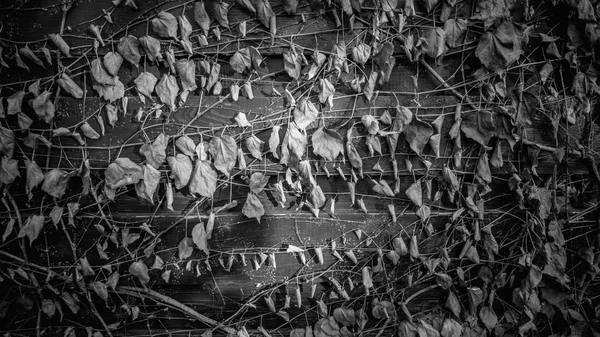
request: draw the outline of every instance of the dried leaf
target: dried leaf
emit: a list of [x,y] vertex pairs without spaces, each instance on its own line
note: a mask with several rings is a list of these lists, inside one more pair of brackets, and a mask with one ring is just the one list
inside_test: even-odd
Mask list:
[[367,62],[371,55],[371,54],[372,47],[367,44],[363,42],[362,42],[353,47],[352,52],[352,56],[354,61],[358,64],[362,66]]
[[16,177],[20,176],[18,168],[18,161],[14,159],[10,159],[6,157],[2,157],[1,161],[0,170],[0,182],[3,184],[8,185],[12,183],[16,178]]
[[274,126],[273,126],[269,140],[269,152],[272,152],[274,157],[279,160],[279,155],[277,149],[279,147],[280,143],[280,138],[279,134],[281,127],[282,126],[276,125]]
[[242,48],[235,53],[230,59],[229,63],[232,69],[237,72],[241,74],[247,69],[250,69],[251,65],[251,59],[250,50],[247,48]]
[[44,181],[42,186],[42,190],[52,196],[56,198],[60,198],[64,195],[69,180],[72,175],[60,169],[56,168],[55,169],[48,171],[45,175]]
[[103,61],[104,66],[111,75],[116,76],[117,76],[119,70],[122,64],[124,59],[123,58],[118,52],[109,52],[104,56]]
[[322,127],[313,133],[312,137],[313,149],[313,153],[322,157],[326,160],[331,161],[335,161],[338,156],[344,152],[343,138],[336,132],[323,127]]
[[237,152],[237,145],[234,139],[230,136],[226,136],[214,137],[212,138],[209,144],[209,151],[211,155],[214,159],[214,165],[216,169],[223,173],[229,178],[231,171],[235,165]]
[[319,113],[317,109],[312,102],[304,98],[299,101],[294,110],[294,120],[296,125],[302,130],[306,129],[311,123],[315,121]]
[[103,84],[111,84],[112,80],[111,76],[107,73],[102,64],[102,63],[99,58],[93,60],[90,64],[91,72],[93,77],[98,83]]
[[258,197],[253,193],[248,193],[246,201],[242,209],[242,213],[249,218],[256,218],[259,223],[261,218],[265,213],[264,208]]
[[123,37],[119,40],[118,49],[119,54],[126,60],[139,69],[139,64],[141,57],[139,50],[139,43],[138,38],[132,35],[128,35]]
[[222,1],[217,1],[213,2],[213,13],[214,17],[219,24],[225,29],[229,29],[229,24],[228,17],[227,17],[230,5],[226,2],[221,0]]
[[251,175],[249,185],[251,192],[258,194],[262,191],[268,182],[269,178],[269,177],[260,172],[256,172]]
[[175,181],[175,186],[177,190],[184,188],[189,182],[192,174],[193,166],[192,162],[188,156],[183,154],[177,154],[175,157],[171,156],[167,157],[167,161],[171,169],[171,176]]
[[[36,161],[31,161],[25,158],[26,176],[26,186],[25,190],[30,200],[33,195],[32,190],[36,187],[44,180],[44,175],[38,165]],[[2,157],[5,158],[7,157]]]
[[116,122],[118,122],[118,107],[112,104],[106,104],[105,107],[108,124],[109,123],[114,129]]
[[119,188],[128,185],[137,183],[141,179],[143,175],[143,171],[141,167],[133,162],[128,158],[118,158],[108,166],[104,173],[105,178],[107,187],[113,189]]
[[333,315],[334,319],[339,323],[345,326],[353,326],[356,322],[355,313],[353,309],[352,308],[344,307],[339,307],[334,310]]
[[13,153],[15,144],[15,136],[13,131],[9,129],[0,126],[0,153],[9,158],[12,158]]
[[[8,65],[5,61],[3,55],[3,49],[4,48],[0,47],[0,66],[2,66],[8,68],[10,67]],[[52,63],[50,62],[49,62],[50,64]]]
[[71,58],[70,52],[70,48],[67,43],[63,40],[62,36],[61,36],[57,34],[49,34],[48,36],[50,39],[59,49],[66,57]]
[[82,133],[86,138],[93,139],[99,139],[100,137],[100,135],[86,122],[84,122],[80,127],[80,129]]
[[158,80],[152,73],[148,72],[142,72],[134,81],[137,89],[140,94],[152,99],[152,91],[153,93]]
[[255,159],[262,160],[262,148],[264,144],[264,142],[254,135],[253,135],[245,139],[246,146],[247,148]]
[[208,36],[210,27],[210,22],[211,22],[210,18],[207,13],[205,8],[204,1],[194,2],[194,19],[198,25],[199,25],[203,32],[205,36]]
[[135,262],[134,262],[129,266],[128,270],[131,275],[138,277],[139,281],[143,284],[147,283],[151,280],[148,273],[148,269],[144,262],[140,260],[139,260]]
[[306,137],[295,124],[289,124],[288,129],[282,143],[282,154],[281,158],[280,163],[293,167],[296,167],[301,160],[305,152],[307,141]]
[[207,90],[207,92],[216,84],[220,73],[221,66],[220,64],[215,62],[212,65],[205,89]]
[[160,41],[153,37],[149,36],[144,36],[139,38],[139,43],[142,47],[148,58],[151,62],[164,61],[160,52],[161,48]]
[[157,169],[163,164],[166,158],[166,154],[165,153],[168,142],[168,137],[161,133],[155,140],[152,144],[144,144],[140,149],[140,154],[144,155],[147,163]]
[[488,306],[484,306],[480,309],[479,313],[479,317],[484,324],[487,329],[491,331],[493,329],[494,329],[498,322],[498,318],[492,308]]
[[335,87],[333,85],[329,80],[325,79],[320,79],[319,82],[319,99],[322,104],[323,104],[328,101],[330,107],[333,107],[333,99],[335,91]]
[[485,32],[481,38],[477,47],[475,54],[486,68],[501,74],[507,67],[518,59],[523,51],[521,47],[521,39],[512,23],[505,21],[493,32]]
[[175,103],[176,97],[179,91],[176,78],[172,75],[163,74],[162,78],[156,86],[155,90],[160,100],[170,108],[170,110],[174,111],[176,107]]
[[191,138],[186,135],[182,135],[184,136],[179,137],[175,143],[176,147],[184,154],[192,158],[195,152],[196,146],[194,142]]
[[419,207],[423,205],[422,200],[422,188],[421,179],[420,179],[415,182],[407,189],[405,193],[408,198],[417,206]]
[[249,11],[253,14],[256,14],[256,10],[252,4],[249,0],[236,0],[236,2],[240,7],[244,8]]
[[22,112],[22,104],[25,93],[24,91],[19,91],[7,98],[7,114],[10,115],[18,114],[18,113]]
[[30,242],[30,247],[33,242],[37,239],[42,230],[46,218],[42,215],[31,215],[27,220],[24,226],[20,230],[18,234],[18,238],[22,238],[26,236],[28,237]]
[[467,29],[467,21],[461,18],[455,19],[453,18],[448,20],[444,23],[445,41],[448,47],[452,48],[456,47],[459,40]]
[[379,75],[378,72],[372,71],[368,78],[367,82],[363,88],[363,95],[364,93],[366,99],[370,102],[373,96],[375,86]]
[[83,90],[68,76],[64,73],[60,76],[62,77],[56,81],[61,87],[75,98],[79,98],[78,99],[83,97]]
[[192,60],[179,60],[174,63],[174,65],[181,80],[183,90],[193,91],[197,88],[195,76],[196,68],[195,62]]
[[189,183],[189,189],[190,193],[195,194],[199,194],[204,197],[212,198],[212,196],[216,189],[217,177],[217,172],[211,168],[210,162],[206,160],[201,160],[200,158],[196,160],[195,167]]
[[405,137],[408,142],[410,147],[413,151],[420,156],[424,148],[428,143],[430,138],[433,134],[433,127],[428,123],[424,122],[420,120],[415,116],[407,127],[404,131]]
[[298,55],[294,49],[288,49],[283,52],[284,64],[284,69],[291,78],[298,80],[301,74],[301,69],[302,59],[300,55]]
[[269,1],[267,0],[256,0],[255,2],[256,10],[256,14],[258,19],[266,28],[270,28],[271,26],[270,25],[271,21],[275,16],[275,14],[272,9]]
[[37,65],[45,69],[45,67],[43,63],[33,52],[29,47],[27,44],[26,46],[19,49],[18,51],[21,56],[31,61]]
[[18,122],[19,129],[24,130],[28,130],[33,122],[30,117],[26,115],[27,114],[20,112],[22,113],[17,114]]
[[153,27],[154,32],[160,36],[166,38],[177,38],[178,23],[176,18],[171,14],[161,10],[151,22]]
[[204,225],[201,221],[200,223],[196,224],[193,229],[192,232],[192,239],[196,246],[207,255],[211,254],[210,253],[208,248],[207,235]]

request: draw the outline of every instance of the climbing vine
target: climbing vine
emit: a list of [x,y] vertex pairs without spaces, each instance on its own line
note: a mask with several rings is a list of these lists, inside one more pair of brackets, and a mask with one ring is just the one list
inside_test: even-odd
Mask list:
[[[101,14],[89,21],[66,20],[81,2],[73,0],[38,8],[21,1],[1,9],[0,71],[9,74],[0,83],[0,171],[3,229],[0,265],[0,330],[8,335],[87,335],[168,334],[288,335],[292,337],[329,337],[363,335],[435,336],[528,335],[584,336],[600,334],[597,283],[598,259],[598,188],[596,113],[600,3],[592,1],[425,0],[247,1],[193,1],[137,3],[133,0],[106,0]],[[295,267],[292,275],[259,283],[224,316],[198,309],[161,291],[184,275],[211,275],[215,285],[212,296],[227,303],[213,272],[276,270],[279,260]],[[218,238],[233,225],[250,226],[293,219],[295,233],[276,245],[224,247]],[[11,35],[9,17],[24,10],[61,13],[60,29],[36,41],[15,41]],[[298,221],[330,226],[343,224],[339,236],[306,240],[301,236]],[[121,201],[131,199],[148,211],[143,218],[123,219],[114,209]],[[228,103],[237,109],[228,123],[201,123]],[[245,102],[270,102],[264,111],[246,111]],[[57,242],[68,242],[68,258],[48,248]],[[108,139],[133,125],[136,130],[114,143]],[[367,220],[365,224],[339,212],[340,205]],[[99,165],[93,151],[108,153],[108,159]],[[175,246],[167,237],[178,231],[184,233]],[[120,15],[133,18],[121,26]],[[185,321],[174,328],[165,321]],[[335,191],[326,181],[343,186]]]

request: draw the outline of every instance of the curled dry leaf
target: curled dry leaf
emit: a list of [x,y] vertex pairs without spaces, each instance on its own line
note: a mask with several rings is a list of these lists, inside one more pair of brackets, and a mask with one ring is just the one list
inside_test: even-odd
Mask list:
[[33,242],[37,239],[42,230],[46,218],[42,215],[31,215],[27,220],[25,224],[20,230],[18,234],[18,238],[22,238],[26,236],[28,237],[30,242],[30,247]]
[[350,162],[353,167],[359,170],[359,173],[362,179],[363,176],[363,163],[362,159],[358,153],[352,141],[353,135],[352,137],[354,126],[352,125],[347,132],[346,151]]
[[57,83],[66,91],[74,97],[79,99],[83,97],[83,91],[81,87],[72,80],[69,76],[64,73],[62,73],[61,78],[57,79]]
[[340,154],[344,155],[343,154],[344,150],[343,138],[338,132],[322,127],[315,131],[312,136],[313,150],[315,154],[320,156],[329,161],[335,161]]
[[204,1],[194,2],[194,19],[198,25],[199,25],[203,32],[205,36],[208,36],[210,27],[210,24],[211,20],[206,11]]
[[259,223],[261,218],[265,213],[264,208],[257,195],[252,192],[248,193],[246,201],[242,209],[242,213],[249,218],[256,218]]
[[420,156],[424,148],[428,143],[430,138],[433,134],[433,127],[428,123],[419,120],[415,115],[412,120],[408,125],[404,131],[405,137],[408,142],[410,147],[413,151]]
[[104,173],[106,184],[108,188],[114,189],[136,183],[143,177],[143,171],[141,167],[127,158],[118,158],[108,166]]
[[177,19],[178,20],[180,33],[182,40],[187,41],[189,41],[189,38],[192,32],[192,28],[191,24],[185,15],[185,14],[178,16]]
[[100,137],[100,135],[86,122],[84,122],[80,127],[80,129],[82,133],[86,138],[93,139],[99,139]]
[[259,194],[264,188],[268,182],[269,178],[269,177],[260,172],[256,172],[251,175],[249,183],[249,187],[252,193]]
[[101,35],[100,28],[96,25],[92,23],[89,27],[88,25],[88,29],[100,44],[103,48],[105,45],[105,43]]
[[241,74],[247,69],[250,69],[251,65],[251,56],[249,48],[242,48],[235,53],[230,59],[229,63],[233,70]]
[[352,56],[354,61],[358,64],[362,66],[367,62],[371,55],[371,54],[372,47],[367,44],[363,42],[362,42],[353,47],[352,52]]
[[26,46],[19,49],[18,51],[20,55],[21,56],[31,61],[37,65],[45,69],[45,67],[43,63],[33,52],[29,47],[27,44]]
[[230,91],[232,99],[232,100],[237,102],[239,98],[239,93],[240,89],[239,85],[236,84],[232,84],[230,87]]
[[0,47],[0,66],[2,66],[8,68],[9,68],[8,64],[5,61],[3,55],[3,49],[4,48]]
[[70,48],[68,45],[60,35],[56,34],[49,34],[48,36],[50,39],[66,57],[72,57],[70,54]]
[[90,63],[91,73],[93,77],[98,83],[103,84],[108,84],[112,83],[112,77],[107,73],[102,64],[102,63],[98,57],[97,59],[95,59]]
[[415,182],[407,189],[405,193],[408,198],[417,206],[419,206],[419,207],[423,205],[422,198],[423,200],[422,192],[422,188],[421,179],[420,179]]
[[106,69],[111,75],[116,76],[117,76],[119,70],[123,62],[123,57],[117,52],[109,52],[104,56],[103,61],[103,63]]
[[215,168],[224,174],[229,178],[231,171],[235,165],[237,152],[237,145],[234,138],[230,136],[225,135],[220,137],[215,137],[210,141],[208,150],[213,158]]
[[10,159],[6,157],[2,157],[0,165],[0,182],[3,184],[8,185],[12,183],[16,178],[20,176],[18,168],[18,161],[14,159]]
[[128,35],[123,37],[119,40],[118,49],[119,54],[126,60],[139,69],[139,64],[141,57],[139,50],[139,43],[138,38],[132,35]]
[[171,14],[164,11],[160,11],[157,15],[151,22],[153,27],[154,32],[160,36],[166,38],[177,38],[178,23],[176,18]]
[[196,146],[193,140],[189,137],[187,135],[183,135],[176,140],[175,144],[177,148],[178,149],[184,154],[192,158],[195,152]]
[[195,76],[196,68],[195,62],[192,60],[188,60],[183,59],[175,61],[174,65],[181,80],[183,90],[192,91],[197,89]]
[[301,66],[302,60],[301,56],[296,53],[295,49],[288,49],[283,52],[284,64],[284,68],[288,75],[294,79],[298,80],[301,74]]
[[181,189],[185,187],[189,182],[192,174],[193,166],[192,162],[188,156],[183,154],[178,154],[175,156],[171,156],[167,157],[167,161],[171,169],[171,177],[174,178],[175,184],[176,189]]
[[156,86],[155,90],[160,100],[165,104],[173,111],[174,111],[176,107],[175,102],[179,89],[176,78],[172,75],[163,74],[161,79]]
[[274,157],[279,160],[279,154],[277,150],[280,144],[280,137],[279,133],[282,126],[276,125],[272,127],[271,136],[270,134],[268,145],[269,143],[269,152],[272,152]]
[[[30,200],[33,195],[32,193],[33,189],[39,185],[43,181],[44,177],[43,173],[39,167],[36,161],[32,161],[25,158],[26,176],[26,186],[25,190]],[[7,157],[2,157],[5,158]]]
[[160,52],[161,48],[160,41],[153,37],[149,36],[144,36],[139,38],[139,43],[142,47],[148,58],[151,62],[164,61]]
[[325,79],[320,79],[319,82],[319,99],[322,104],[326,102],[328,102],[330,107],[333,107],[333,99],[335,91],[335,87],[333,85],[329,80]]
[[228,29],[229,29],[229,24],[228,17],[227,17],[230,5],[226,2],[221,0],[213,2],[213,14],[215,19],[223,28]]
[[22,112],[17,115],[19,129],[24,130],[28,130],[33,122],[31,118],[24,113]]
[[64,194],[66,190],[68,182],[72,174],[67,173],[67,172],[57,168],[51,170],[45,174],[44,181],[42,185],[42,190],[52,196],[56,198],[61,198]]
[[157,83],[158,79],[152,73],[148,72],[142,72],[135,80],[136,87],[139,93],[142,95],[151,99],[152,99],[152,94]]
[[262,150],[264,143],[264,142],[254,135],[251,136],[247,138],[246,137],[245,143],[248,150],[255,159],[262,160]]
[[441,57],[444,55],[447,50],[446,43],[446,33],[443,28],[437,27],[435,28],[429,28],[424,30],[423,35],[420,39],[420,46],[421,52],[433,59],[437,61]]
[[217,177],[216,171],[212,169],[209,161],[205,160],[197,159],[194,170],[191,177],[189,185],[189,189],[190,193],[194,194],[198,194],[204,197],[212,197],[212,196],[216,189]]
[[113,104],[106,104],[105,107],[107,118],[108,123],[114,128],[116,123],[118,120],[118,107]]
[[12,157],[14,151],[15,141],[15,136],[13,131],[9,129],[0,126],[0,153],[9,158],[13,158]]
[[275,14],[272,9],[269,1],[267,0],[257,0],[255,1],[256,9],[256,14],[258,19],[266,28],[270,28],[271,26],[271,21],[274,17],[275,19]]
[[214,62],[211,67],[210,72],[205,88],[208,92],[217,82],[220,73],[221,67],[220,63]]
[[371,100],[373,96],[375,86],[379,75],[378,72],[372,71],[366,83],[363,88],[363,94],[364,94],[367,101],[372,101]]
[[303,97],[298,103],[294,109],[294,119],[295,123],[299,128],[303,130],[316,120],[319,112],[313,103]]
[[128,270],[130,274],[137,277],[142,284],[148,283],[150,280],[149,274],[148,273],[148,269],[144,262],[140,260],[134,262],[129,266]]
[[301,160],[305,152],[307,141],[305,134],[301,132],[299,128],[294,124],[289,124],[287,131],[282,143],[280,163],[286,165],[293,167],[296,167]]
[[158,169],[166,159],[166,155],[165,153],[168,142],[168,137],[162,133],[160,133],[152,144],[145,144],[141,146],[140,150],[140,154],[144,155],[148,164]]
[[17,91],[16,93],[7,98],[7,114],[10,115],[18,114],[18,113],[22,112],[22,104],[25,93],[24,91]]
[[204,225],[201,221],[200,223],[196,224],[193,229],[192,232],[192,239],[197,248],[204,252],[207,256],[209,253],[207,235]]
[[153,197],[156,190],[160,181],[160,171],[159,171],[150,165],[143,165],[143,175],[142,179],[135,185],[135,189],[138,196],[143,199],[147,200],[153,203]]

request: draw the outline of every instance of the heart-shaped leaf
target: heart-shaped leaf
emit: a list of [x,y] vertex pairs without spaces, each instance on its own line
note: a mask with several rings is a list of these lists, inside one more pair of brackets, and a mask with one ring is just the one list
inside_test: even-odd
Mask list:
[[140,166],[133,162],[129,158],[121,157],[123,158],[118,158],[108,166],[104,173],[106,185],[110,188],[114,189],[137,183],[143,176],[143,170]]
[[72,175],[60,169],[56,168],[49,171],[45,174],[44,181],[42,187],[41,187],[43,191],[56,198],[61,198],[65,194],[68,182]]
[[192,232],[192,239],[196,246],[207,255],[210,253],[208,248],[207,235],[204,225],[201,221],[200,223],[196,224],[193,229]]
[[167,157],[167,161],[171,169],[171,177],[174,178],[176,188],[181,189],[186,186],[189,182],[192,175],[193,165],[189,157],[183,154],[178,154],[175,156],[171,156]]
[[303,130],[316,120],[319,112],[315,106],[312,102],[304,98],[302,98],[295,107],[294,112],[294,120],[296,124],[299,128]]
[[160,36],[166,38],[177,38],[178,23],[176,18],[171,14],[164,11],[160,11],[157,15],[152,21],[153,30]]
[[251,59],[250,50],[247,48],[243,48],[235,52],[229,62],[229,63],[233,70],[241,74],[247,69],[250,69],[251,65]]
[[139,50],[139,43],[138,38],[132,35],[128,35],[123,37],[119,40],[118,49],[119,54],[126,60],[139,69],[139,64],[141,57]]
[[444,26],[445,36],[445,41],[448,47],[453,48],[456,46],[460,38],[466,30],[467,26],[467,21],[463,19],[457,18],[459,19],[449,19],[445,22]]
[[294,49],[288,49],[283,52],[284,64],[284,68],[289,76],[296,80],[300,77],[301,73],[301,65],[302,59],[300,55],[298,55]]
[[108,84],[112,83],[112,78],[103,67],[102,63],[99,58],[93,60],[90,64],[91,72],[93,77],[98,83],[103,84]]
[[339,155],[344,153],[344,149],[343,138],[338,132],[322,127],[315,131],[312,136],[313,152],[317,155],[322,157],[328,161],[335,161]]
[[230,5],[226,2],[221,0],[217,1],[213,1],[213,14],[215,18],[215,19],[220,25],[226,29],[229,29],[229,24],[228,17],[227,17]]
[[174,64],[176,70],[181,80],[183,90],[193,91],[197,88],[196,83],[196,79],[195,74],[196,70],[196,66],[194,61],[190,59],[191,60],[180,59],[182,60],[177,60]]
[[230,136],[225,135],[223,136],[217,136],[212,138],[209,144],[209,151],[214,160],[214,164],[215,168],[224,174],[229,178],[231,171],[235,165],[237,153],[237,145],[234,138]]
[[518,60],[523,51],[521,47],[521,39],[512,23],[505,21],[493,32],[485,32],[479,41],[475,54],[486,68],[501,74],[509,65]]
[[152,99],[152,94],[158,81],[158,79],[152,73],[148,72],[142,72],[135,80],[136,87],[139,93],[142,95],[151,99]]
[[25,158],[26,176],[26,186],[25,190],[30,200],[33,195],[32,193],[33,189],[39,185],[43,181],[44,177],[43,173],[39,167],[36,161],[32,161]]
[[42,215],[31,215],[27,220],[24,226],[19,230],[18,238],[22,238],[26,236],[28,237],[30,242],[30,247],[33,242],[37,239],[42,230],[46,218]]
[[117,76],[119,70],[123,62],[123,57],[117,52],[109,52],[104,56],[103,61],[103,63],[105,67],[110,74],[114,76]]
[[162,165],[166,158],[166,154],[165,153],[168,142],[168,137],[162,133],[160,133],[152,144],[145,144],[141,146],[140,150],[140,154],[144,155],[147,163],[157,169]]
[[11,184],[16,178],[20,176],[18,168],[18,161],[14,159],[10,159],[6,157],[2,157],[0,164],[0,182],[5,185]]
[[149,274],[148,273],[148,269],[144,262],[140,260],[134,262],[129,266],[128,270],[130,274],[137,277],[142,284],[148,283],[150,280]]
[[242,213],[249,218],[256,218],[260,222],[261,217],[264,216],[265,212],[264,208],[257,195],[251,192],[252,193],[248,193],[246,201],[242,209]]
[[194,2],[194,19],[198,25],[199,25],[203,32],[205,36],[208,36],[210,27],[210,23],[211,21],[205,8],[204,1]]
[[275,16],[275,14],[272,9],[269,1],[267,0],[256,0],[255,4],[256,6],[256,11],[257,17],[262,24],[267,28],[270,28],[271,21]]
[[217,172],[213,170],[209,161],[205,160],[197,159],[194,170],[191,177],[189,185],[189,189],[190,193],[194,194],[198,194],[202,196],[211,198],[216,189],[217,177]]
[[142,179],[135,185],[135,189],[138,196],[143,199],[147,200],[153,203],[153,197],[156,190],[160,181],[160,172],[151,165],[143,165],[143,175]]
[[160,52],[161,48],[160,41],[153,37],[149,36],[144,36],[139,38],[139,43],[142,47],[148,58],[151,62],[164,61]]
[[176,78],[172,75],[163,74],[161,79],[156,86],[155,90],[160,100],[165,104],[173,111],[174,111],[176,107],[175,102],[179,89]]

